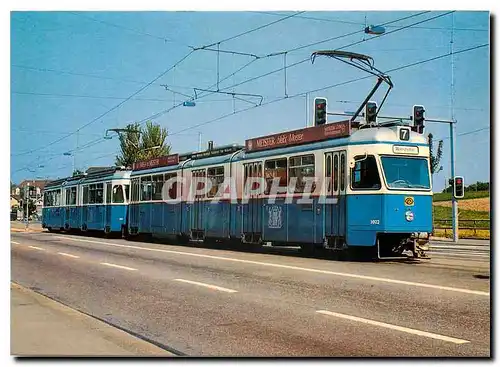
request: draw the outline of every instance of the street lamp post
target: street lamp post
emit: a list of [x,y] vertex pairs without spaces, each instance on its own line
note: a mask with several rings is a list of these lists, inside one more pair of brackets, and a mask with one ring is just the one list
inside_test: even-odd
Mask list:
[[26,229],[28,229],[29,225],[29,183],[28,181],[25,188],[25,192],[26,210]]

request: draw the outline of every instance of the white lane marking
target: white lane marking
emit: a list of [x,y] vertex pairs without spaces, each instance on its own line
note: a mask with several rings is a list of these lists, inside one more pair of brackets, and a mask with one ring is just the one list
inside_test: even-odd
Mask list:
[[486,252],[490,252],[490,248],[485,246],[483,247],[462,247],[444,246],[429,246],[429,250],[431,251],[440,250],[446,250],[465,251],[469,251]]
[[11,243],[16,244],[21,244],[19,242],[13,241],[11,239]]
[[230,289],[217,286],[199,282],[182,279],[174,279],[175,281],[187,283],[205,287],[229,293],[235,293],[238,291]]
[[62,252],[58,252],[58,254],[69,257],[74,258],[80,258],[80,256],[78,256]]
[[60,236],[54,236],[57,238],[76,241],[93,243],[125,248],[156,252],[160,252],[188,256],[208,258],[220,260],[267,266],[281,268],[333,275],[345,277],[382,282],[388,283],[408,285],[426,288],[451,291],[484,296],[490,296],[489,292],[458,288],[429,284],[392,279],[375,277],[355,274],[335,272],[326,270],[299,267],[295,266],[272,263],[246,260],[210,255],[162,249],[140,247],[138,246],[126,245],[90,240],[78,239]]
[[455,253],[437,252],[433,252],[429,254],[431,257],[434,256],[458,256],[467,258],[468,257],[477,257],[486,259],[491,257],[489,256],[491,255],[472,254],[462,253]]
[[367,319],[349,315],[323,310],[318,310],[317,313],[323,314],[336,317],[359,322],[371,325],[382,327],[407,333],[421,336],[440,340],[450,342],[457,344],[463,344],[468,343],[471,341],[451,337],[410,328],[400,326]]
[[46,249],[35,246],[27,246],[30,248],[43,251],[46,251]]
[[123,269],[126,270],[135,271],[138,269],[128,267],[115,264],[104,262],[103,262],[99,264],[101,264],[102,265]]

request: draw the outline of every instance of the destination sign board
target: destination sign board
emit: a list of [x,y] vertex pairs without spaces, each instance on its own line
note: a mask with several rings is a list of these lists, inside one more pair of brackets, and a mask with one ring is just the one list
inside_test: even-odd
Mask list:
[[393,152],[396,154],[407,154],[418,155],[419,153],[419,151],[418,146],[404,146],[394,145],[393,148]]
[[134,171],[154,168],[166,166],[174,165],[179,163],[179,154],[173,154],[171,155],[154,158],[148,160],[140,161],[133,163],[133,169]]
[[250,139],[246,140],[245,148],[248,152],[264,150],[284,147],[319,141],[335,138],[346,137],[351,134],[350,121],[349,120],[325,124],[277,134]]
[[240,146],[225,146],[227,147],[214,148],[214,149],[201,152],[197,152],[192,154],[191,157],[193,159],[199,159],[217,156],[223,155],[235,152],[243,148]]

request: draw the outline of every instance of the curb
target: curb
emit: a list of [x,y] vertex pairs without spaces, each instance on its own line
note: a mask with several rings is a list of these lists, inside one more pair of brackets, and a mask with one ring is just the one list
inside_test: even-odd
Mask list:
[[45,230],[43,229],[39,229],[27,228],[29,229],[23,228],[12,228],[11,226],[11,232],[32,233],[38,233],[45,232]]

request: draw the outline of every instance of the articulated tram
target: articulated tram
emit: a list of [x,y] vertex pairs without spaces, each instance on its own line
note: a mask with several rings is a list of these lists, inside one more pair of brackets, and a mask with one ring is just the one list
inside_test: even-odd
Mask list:
[[135,163],[132,171],[116,168],[96,174],[56,181],[46,187],[43,226],[52,230],[97,230],[107,232],[121,232],[125,238],[139,235],[168,236],[187,241],[227,241],[237,246],[271,244],[275,246],[298,245],[305,249],[354,250],[380,258],[398,257],[408,250],[416,257],[424,257],[429,234],[432,230],[432,192],[429,161],[429,147],[423,135],[408,125],[395,123],[384,126],[359,125],[347,120],[247,140],[244,146],[211,147],[207,151],[163,157]]
[[61,230],[70,231],[101,231],[105,233],[118,232],[127,233],[127,222],[130,180],[130,170],[124,170],[119,167],[113,167],[82,175],[61,179],[49,183],[45,186],[42,226],[50,231],[57,231]]

